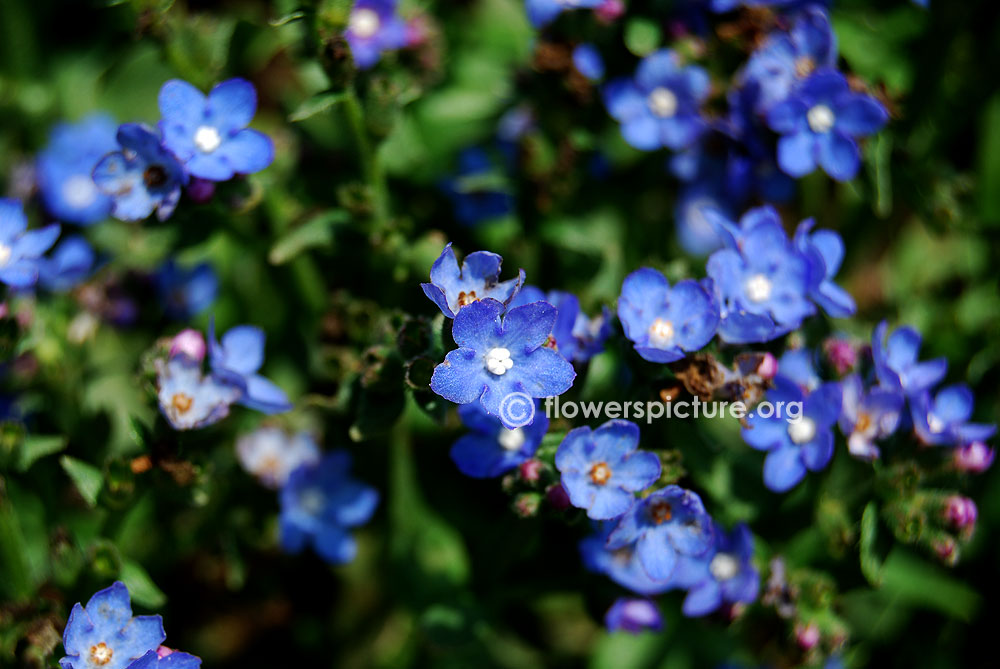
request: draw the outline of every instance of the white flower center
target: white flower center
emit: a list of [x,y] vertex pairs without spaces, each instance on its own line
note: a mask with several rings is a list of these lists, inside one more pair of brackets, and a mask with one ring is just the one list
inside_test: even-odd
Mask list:
[[658,348],[662,348],[670,345],[675,335],[675,331],[672,322],[658,317],[651,325],[648,330],[649,336],[649,344],[654,347]]
[[323,510],[326,503],[326,498],[322,491],[315,488],[311,488],[300,494],[300,505],[305,512],[310,515],[319,515]]
[[946,426],[944,421],[933,413],[928,413],[928,427],[931,432],[937,434],[943,432]]
[[61,193],[65,201],[72,207],[76,209],[82,209],[87,207],[94,203],[98,196],[98,190],[90,175],[78,174],[67,178],[62,185]]
[[677,96],[669,89],[665,87],[657,87],[647,96],[647,103],[653,114],[659,117],[664,118],[672,117],[676,113],[678,105]]
[[0,266],[6,265],[9,261],[11,257],[12,253],[11,247],[3,243],[0,243]]
[[195,131],[194,142],[198,149],[205,153],[213,153],[220,145],[222,140],[220,134],[216,128],[211,126],[201,126]]
[[98,666],[103,666],[108,664],[111,660],[114,654],[113,650],[103,642],[101,642],[91,647],[90,651],[92,663]]
[[758,303],[763,302],[769,299],[771,295],[773,287],[772,283],[764,274],[756,274],[746,280],[744,287],[744,291],[747,297],[751,302]]
[[834,125],[836,118],[832,110],[827,105],[819,104],[808,110],[807,115],[807,121],[809,126],[814,133],[821,134],[827,133]]
[[517,451],[521,449],[526,440],[523,429],[520,428],[512,429],[503,428],[498,436],[498,442],[502,448],[508,451]]
[[817,429],[815,422],[811,419],[807,417],[803,417],[789,422],[788,427],[788,434],[793,443],[798,444],[802,444],[810,442],[816,437]]
[[513,367],[513,361],[509,350],[502,347],[497,347],[489,351],[486,357],[486,368],[492,373],[496,375],[502,375]]
[[376,34],[380,27],[380,18],[376,11],[366,8],[360,8],[352,12],[349,23],[349,27],[356,36],[365,39],[370,38]]
[[714,578],[718,581],[723,581],[728,580],[736,576],[739,572],[739,562],[731,554],[725,553],[719,553],[714,556],[709,565],[709,570]]

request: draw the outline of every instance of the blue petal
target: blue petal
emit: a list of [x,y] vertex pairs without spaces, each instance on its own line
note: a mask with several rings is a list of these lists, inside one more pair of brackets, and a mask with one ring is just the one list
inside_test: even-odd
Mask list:
[[349,563],[353,560],[357,553],[357,546],[355,541],[346,531],[336,526],[330,525],[323,528],[314,538],[314,547],[318,555],[329,563],[337,565]]
[[23,206],[20,201],[9,198],[0,198],[0,242],[8,243],[13,240],[16,236],[26,230],[28,222],[23,210]]
[[499,318],[504,311],[503,304],[493,299],[488,298],[473,302],[460,309],[454,320],[452,331],[453,338],[456,344],[461,347],[475,350],[483,354],[487,353],[491,348],[499,345],[498,341],[501,335],[502,330]]
[[749,427],[741,429],[741,435],[744,441],[753,448],[760,450],[772,450],[777,448],[787,441],[787,425],[784,419],[775,417],[764,418],[756,413],[745,418]]
[[933,413],[946,424],[967,422],[972,413],[974,399],[971,390],[964,384],[957,384],[942,389],[935,397],[933,405]]
[[193,132],[204,120],[206,105],[206,98],[198,89],[186,81],[175,79],[167,81],[161,88],[158,97],[158,102],[161,116],[171,124],[180,124]]
[[[272,141],[267,135],[252,129],[243,129],[234,136],[224,141],[216,151],[219,156],[225,159],[233,172],[240,174],[250,174],[263,170],[273,162],[274,156],[274,146]],[[192,174],[198,175],[192,170]]]
[[606,486],[596,486],[587,513],[588,517],[595,520],[608,520],[616,518],[627,512],[634,502],[634,495],[619,488]]
[[274,414],[289,411],[293,406],[286,395],[285,391],[269,380],[259,375],[252,375],[245,378],[246,392],[239,402],[247,407],[268,414]]
[[816,437],[812,442],[805,444],[801,447],[801,457],[804,464],[810,471],[819,471],[825,468],[829,463],[834,451],[834,440],[832,432],[828,429],[824,429],[818,433]]
[[244,128],[249,124],[256,112],[257,102],[256,90],[251,82],[237,77],[217,84],[209,93],[207,104],[213,123],[224,135],[236,130]]
[[659,125],[651,115],[646,114],[637,116],[622,123],[621,128],[622,136],[628,144],[637,149],[645,151],[651,151],[660,147],[662,143]]
[[661,465],[659,457],[653,453],[640,451],[632,454],[626,458],[624,462],[615,467],[613,471],[612,483],[632,492],[637,492],[643,490],[657,481],[661,473]]
[[116,582],[110,586],[94,594],[86,605],[86,612],[95,625],[105,633],[116,632],[122,628],[132,617],[132,613],[129,590],[122,582]]
[[514,368],[504,376],[514,373],[514,378],[523,384],[524,389],[531,397],[542,398],[560,395],[565,392],[572,386],[576,373],[572,365],[556,352],[548,348],[541,347],[531,351],[517,360]]
[[150,650],[155,650],[166,639],[161,616],[139,616],[131,619],[109,645],[111,645],[116,655],[129,659],[136,659],[141,657]]
[[231,329],[221,338],[222,356],[221,365],[226,369],[245,375],[253,374],[259,370],[263,363],[264,357],[265,333],[260,328],[248,325],[241,325]]
[[55,242],[60,234],[61,226],[57,224],[51,224],[43,228],[24,232],[11,248],[11,255],[16,258],[35,258],[45,253]]
[[661,581],[666,581],[670,579],[677,564],[677,554],[673,548],[667,541],[663,533],[654,531],[647,531],[638,539],[636,551],[642,566],[650,578]]
[[529,351],[535,349],[545,343],[555,324],[557,316],[557,310],[552,305],[546,302],[536,302],[509,310],[503,320],[503,334],[501,338],[502,345],[512,352]]
[[433,392],[457,404],[465,404],[479,399],[487,386],[485,364],[481,357],[475,350],[467,348],[453,350],[446,355],[445,361],[435,367],[430,385]]
[[846,135],[835,129],[818,139],[817,143],[818,149],[817,161],[829,175],[836,180],[843,181],[852,179],[856,174],[860,165],[860,152],[855,141]]
[[679,61],[676,53],[669,49],[660,49],[644,58],[637,67],[634,79],[641,89],[650,91],[672,79],[679,71]]
[[689,591],[684,601],[682,609],[685,616],[692,617],[699,617],[715,611],[722,603],[722,592],[718,582],[713,579],[709,579]]
[[777,159],[779,167],[788,175],[798,178],[810,173],[816,169],[816,139],[814,135],[806,131],[782,136],[778,142],[778,150]]
[[792,488],[802,480],[806,473],[806,468],[802,460],[799,448],[789,446],[776,449],[770,452],[765,459],[763,474],[765,485],[774,492],[784,492]]
[[855,137],[870,135],[881,129],[888,120],[888,115],[884,107],[872,97],[865,95],[853,95],[845,104],[838,106],[836,110],[836,128],[849,135]]

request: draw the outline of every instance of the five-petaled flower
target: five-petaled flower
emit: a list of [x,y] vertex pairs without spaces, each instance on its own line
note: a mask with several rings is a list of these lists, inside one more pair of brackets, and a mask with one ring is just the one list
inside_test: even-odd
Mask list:
[[215,375],[243,389],[238,402],[246,407],[270,414],[288,411],[292,406],[283,390],[271,381],[258,373],[264,361],[265,333],[259,328],[248,325],[235,326],[222,336],[221,343],[215,339],[214,318],[210,324],[208,337],[211,367]]
[[52,224],[37,230],[27,230],[28,222],[20,202],[16,200],[3,198],[0,202],[0,282],[15,288],[25,288],[34,285],[38,281],[41,265],[46,262],[41,256],[54,244],[60,233],[60,225]]
[[157,361],[157,390],[160,409],[172,427],[177,430],[197,429],[216,423],[227,416],[231,405],[241,397],[242,391],[237,384],[213,374],[203,376],[200,363],[182,354],[173,357],[168,361]]
[[239,438],[236,444],[237,457],[245,470],[257,477],[261,484],[269,488],[278,489],[285,485],[292,471],[303,465],[317,463],[320,458],[320,451],[314,439],[306,431],[291,435],[277,427],[265,426]]
[[719,308],[711,293],[695,280],[682,280],[672,287],[662,273],[650,268],[641,268],[626,276],[618,303],[618,314],[626,335],[642,358],[655,362],[671,362],[684,358],[685,352],[696,351],[705,346],[715,334],[719,324]]
[[610,420],[593,431],[588,427],[575,428],[567,434],[556,453],[555,464],[561,475],[561,482],[574,506],[585,509],[589,517],[596,520],[614,519],[625,513],[634,502],[634,494],[648,487],[659,478],[661,471],[660,459],[653,453],[637,450],[639,439],[638,425],[625,420]]
[[60,221],[82,225],[90,225],[107,217],[111,211],[112,199],[97,188],[92,176],[95,166],[105,155],[114,151],[119,147],[116,138],[117,125],[109,115],[93,114],[75,123],[59,123],[51,131],[48,143],[36,160],[39,191],[47,211]]
[[884,439],[894,433],[899,425],[905,399],[900,391],[880,386],[865,390],[859,375],[853,374],[841,381],[842,393],[842,410],[839,419],[839,425],[842,432],[847,438],[848,451],[854,457],[869,461],[877,459],[880,455],[880,451],[875,442]]
[[369,69],[379,61],[383,52],[400,49],[407,45],[407,25],[396,13],[397,0],[357,0],[351,11],[347,28],[344,35],[351,49],[355,64],[361,69]]
[[658,631],[663,628],[662,616],[655,602],[648,599],[628,598],[618,598],[605,615],[605,624],[608,631],[626,631],[633,634],[637,634],[645,630]]
[[430,283],[422,283],[421,286],[426,296],[438,306],[446,317],[453,318],[462,308],[482,299],[491,298],[507,306],[521,289],[525,278],[524,270],[519,270],[518,278],[500,282],[499,277],[503,258],[497,254],[485,251],[477,251],[466,256],[460,268],[450,242],[432,266],[430,272]]
[[882,321],[875,329],[872,336],[872,356],[876,374],[880,385],[890,389],[900,391],[909,396],[920,394],[936,385],[947,373],[947,360],[942,358],[919,362],[919,351],[922,339],[920,333],[914,328],[908,326],[900,327],[887,336],[888,326],[887,321]]
[[694,558],[682,555],[673,579],[678,586],[689,589],[683,605],[683,614],[693,617],[705,615],[717,609],[724,603],[751,603],[756,600],[759,589],[760,574],[753,564],[753,538],[747,526],[741,523],[735,526],[730,534],[716,523],[714,532],[715,542],[713,548],[705,554]]
[[164,145],[181,161],[191,176],[213,181],[225,181],[237,174],[248,174],[262,170],[273,162],[274,148],[271,139],[262,133],[247,127],[256,112],[257,98],[254,86],[244,79],[234,78],[217,84],[206,96],[188,82],[181,80],[170,80],[161,87],[158,100],[162,119],[159,123]]
[[467,404],[478,400],[489,414],[500,418],[506,428],[523,427],[502,410],[504,399],[519,394],[531,398],[542,398],[560,395],[571,387],[576,374],[571,364],[555,351],[542,345],[548,340],[556,319],[556,309],[548,303],[538,302],[511,309],[504,316],[504,305],[495,299],[487,298],[466,305],[455,317],[452,332],[458,348],[448,353],[444,361],[435,368],[431,381],[431,390],[456,404]]
[[974,398],[971,390],[964,384],[956,384],[940,389],[932,399],[929,392],[924,392],[910,398],[911,414],[915,431],[918,437],[925,445],[960,445],[985,440],[993,436],[996,431],[996,425],[969,422],[973,411]]

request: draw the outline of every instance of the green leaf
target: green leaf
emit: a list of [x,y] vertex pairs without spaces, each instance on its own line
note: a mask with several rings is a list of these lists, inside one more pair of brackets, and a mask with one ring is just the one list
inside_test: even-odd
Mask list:
[[167,596],[158,588],[144,568],[136,562],[129,559],[123,559],[121,564],[120,579],[127,587],[133,601],[149,609],[159,609],[167,602]]
[[25,472],[38,460],[46,456],[59,452],[66,448],[68,440],[64,435],[51,435],[47,436],[37,435],[28,435],[21,445],[17,467],[20,472]]
[[288,120],[291,122],[300,122],[322,113],[329,111],[344,101],[346,97],[346,93],[342,92],[327,92],[315,95],[301,103],[297,109],[289,115]]
[[900,599],[916,605],[935,610],[960,620],[971,620],[974,614],[981,604],[981,596],[969,586],[948,575],[941,567],[927,563],[912,553],[897,547],[891,552],[882,569],[882,587],[888,593],[897,595]]
[[0,593],[4,594],[4,599],[19,599],[29,596],[33,590],[30,566],[28,562],[28,552],[25,539],[13,505],[9,503],[5,497],[0,497],[0,574]]
[[877,535],[878,519],[878,511],[876,502],[872,501],[867,504],[862,515],[860,531],[860,565],[862,573],[872,585],[879,586],[882,579],[881,571],[882,565],[880,558],[876,555],[875,543]]
[[309,248],[324,247],[330,246],[333,241],[332,228],[336,225],[344,223],[350,220],[350,214],[344,210],[337,209],[317,215],[294,229],[277,241],[270,251],[268,259],[271,264],[277,265],[284,264]]
[[63,456],[60,460],[60,464],[72,480],[80,494],[91,508],[95,507],[104,481],[103,472],[92,465],[68,456]]
[[979,203],[981,216],[986,220],[994,224],[1000,223],[1000,189],[995,186],[1000,183],[1000,95],[994,95],[985,110],[978,139],[980,175]]

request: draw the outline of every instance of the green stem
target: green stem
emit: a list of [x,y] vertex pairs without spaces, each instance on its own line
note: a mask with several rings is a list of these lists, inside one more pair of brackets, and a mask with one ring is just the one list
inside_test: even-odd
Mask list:
[[347,90],[344,100],[344,107],[347,119],[354,135],[365,181],[371,192],[375,229],[381,231],[387,229],[390,215],[389,210],[388,190],[385,175],[377,155],[377,147],[373,146],[365,121],[363,108],[353,88]]

